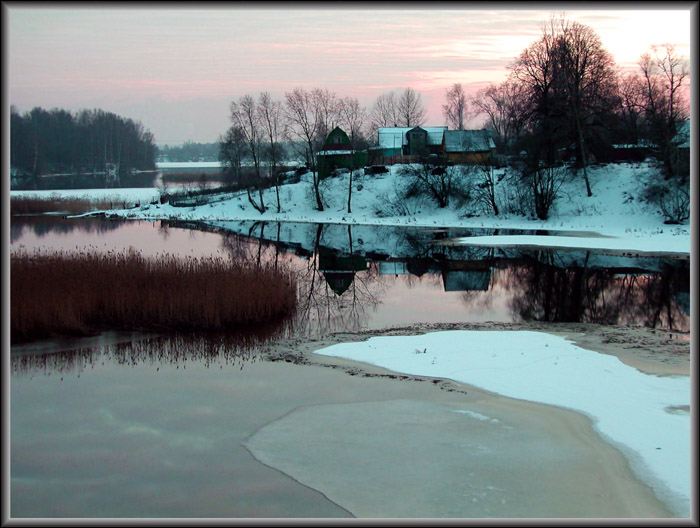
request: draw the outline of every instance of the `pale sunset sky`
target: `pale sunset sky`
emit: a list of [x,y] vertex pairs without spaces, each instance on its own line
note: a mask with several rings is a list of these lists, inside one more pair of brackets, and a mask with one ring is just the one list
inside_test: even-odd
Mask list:
[[552,15],[563,14],[594,29],[620,68],[635,69],[639,57],[653,45],[671,43],[690,60],[692,3],[661,3],[645,9],[645,3],[548,4],[532,8],[527,2],[502,4],[436,3],[417,10],[416,3],[340,4],[343,8],[317,9],[315,4],[161,4],[138,8],[138,4],[58,4],[4,3],[6,19],[7,101],[22,113],[34,107],[70,109],[99,108],[142,122],[155,136],[158,145],[217,141],[229,126],[228,102],[248,93],[256,95],[265,90],[281,101],[294,87],[326,88],[341,96],[355,96],[368,108],[381,93],[410,86],[420,92],[428,112],[427,126],[445,124],[441,109],[446,88],[461,82],[470,95],[490,83],[501,83],[508,75],[507,65],[542,34],[542,28]]

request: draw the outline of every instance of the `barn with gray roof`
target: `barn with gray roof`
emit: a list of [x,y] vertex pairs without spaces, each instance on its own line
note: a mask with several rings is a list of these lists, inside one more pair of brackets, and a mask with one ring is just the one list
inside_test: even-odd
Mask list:
[[486,129],[480,130],[447,130],[444,135],[443,151],[450,161],[457,164],[464,164],[485,163],[489,161],[495,153],[496,146],[489,133]]

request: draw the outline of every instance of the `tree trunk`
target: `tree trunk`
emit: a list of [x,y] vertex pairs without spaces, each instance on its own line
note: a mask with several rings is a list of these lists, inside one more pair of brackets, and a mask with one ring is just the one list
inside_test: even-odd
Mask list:
[[585,152],[584,142],[582,129],[578,112],[574,109],[576,128],[577,128],[578,144],[578,148],[580,155],[585,183],[588,197],[592,197],[592,192],[587,172],[587,162]]

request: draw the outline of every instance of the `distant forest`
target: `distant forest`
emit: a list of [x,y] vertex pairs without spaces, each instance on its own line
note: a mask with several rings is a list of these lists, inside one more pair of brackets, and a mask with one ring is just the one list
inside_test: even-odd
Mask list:
[[11,165],[14,174],[34,176],[49,174],[81,174],[104,173],[110,165],[120,176],[136,170],[155,170],[157,150],[152,133],[144,128],[141,123],[100,110],[84,110],[74,113],[59,109],[46,110],[37,107],[21,115],[12,107],[10,124],[11,136],[10,147]]

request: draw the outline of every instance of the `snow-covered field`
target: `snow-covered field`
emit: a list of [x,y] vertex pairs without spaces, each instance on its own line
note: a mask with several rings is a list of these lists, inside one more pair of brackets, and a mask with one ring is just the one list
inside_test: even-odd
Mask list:
[[[657,252],[690,253],[690,222],[683,225],[666,225],[658,208],[642,201],[642,184],[652,168],[644,164],[611,164],[591,167],[589,173],[594,196],[586,197],[584,181],[575,178],[564,184],[548,220],[544,221],[512,213],[486,214],[475,204],[453,204],[443,210],[426,200],[409,201],[401,214],[396,214],[396,192],[407,180],[399,174],[400,166],[392,166],[390,173],[356,177],[353,182],[352,213],[347,213],[348,175],[326,179],[321,185],[326,205],[324,212],[315,210],[313,205],[311,175],[305,175],[299,183],[282,186],[280,191],[282,211],[277,213],[274,188],[265,192],[266,213],[261,214],[251,206],[245,193],[239,193],[217,202],[197,207],[174,207],[168,204],[149,204],[160,195],[158,189],[120,189],[25,192],[12,192],[11,195],[99,197],[117,195],[141,204],[139,208],[109,212],[116,216],[147,220],[170,219],[216,221],[249,220],[338,223],[345,224],[514,229],[557,231],[559,235],[570,233],[566,238],[500,237],[496,239],[473,237],[460,241],[467,244],[549,245],[572,247]],[[496,195],[504,211],[509,188],[508,178],[504,178],[496,185]]]
[[473,385],[505,396],[559,406],[584,413],[592,419],[598,431],[624,451],[630,460],[633,468],[680,517],[690,516],[690,379],[686,376],[651,376],[624,364],[616,357],[581,349],[564,338],[545,333],[525,331],[444,331],[415,336],[390,336],[374,337],[362,342],[338,344],[316,351],[317,354],[340,357],[375,365],[405,374],[445,378]]

